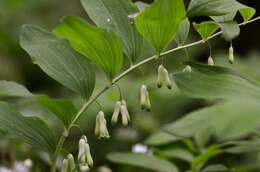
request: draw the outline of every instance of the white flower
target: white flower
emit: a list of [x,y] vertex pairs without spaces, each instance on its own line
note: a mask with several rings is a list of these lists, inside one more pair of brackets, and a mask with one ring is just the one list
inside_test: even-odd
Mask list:
[[121,103],[120,101],[117,101],[115,105],[113,114],[111,119],[111,123],[114,124],[116,124],[118,122],[118,118],[120,113]]
[[85,163],[85,145],[86,143],[84,139],[82,137],[79,141],[79,146],[78,159],[80,163]]
[[213,66],[215,65],[213,58],[210,56],[208,59],[208,65]]
[[69,164],[68,160],[66,159],[64,159],[62,163],[61,172],[67,172]]
[[172,82],[171,82],[169,74],[167,69],[162,65],[161,64],[158,68],[158,72],[157,83],[157,87],[160,88],[161,88],[164,83],[166,85],[168,89],[171,89],[172,87]]
[[125,100],[122,100],[121,102],[120,113],[121,111],[122,121],[123,126],[127,126],[131,119],[130,118],[129,112],[127,108],[127,105]]
[[93,167],[93,159],[91,155],[90,148],[89,144],[87,143],[85,143],[85,154],[87,162],[87,164],[91,167]]
[[143,109],[147,109],[147,111],[150,111],[151,107],[150,99],[149,97],[149,93],[147,89],[147,86],[144,84],[143,84],[140,89],[140,100],[141,108]]
[[110,136],[107,128],[107,124],[104,113],[103,111],[100,111],[97,116],[96,119],[95,135],[99,138],[109,138]]
[[68,160],[70,170],[73,171],[75,168],[75,163],[74,158],[72,154],[68,154],[67,158]]
[[229,49],[229,58],[228,58],[230,63],[233,64],[234,62],[234,50],[232,44]]
[[89,171],[89,166],[86,164],[81,164],[79,165],[80,171],[81,172],[85,172]]
[[164,77],[164,81],[168,89],[172,89],[172,83],[170,79],[169,74],[166,68],[165,67],[163,71]]

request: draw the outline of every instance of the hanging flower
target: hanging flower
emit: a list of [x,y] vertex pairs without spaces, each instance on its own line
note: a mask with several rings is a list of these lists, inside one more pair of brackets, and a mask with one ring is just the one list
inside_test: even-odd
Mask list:
[[158,68],[158,72],[157,83],[157,87],[160,88],[161,88],[164,83],[166,85],[168,89],[172,89],[172,82],[171,82],[169,74],[167,69],[162,65],[161,64]]
[[97,116],[96,119],[95,135],[99,138],[109,138],[110,136],[107,128],[107,124],[104,113],[103,111],[100,111]]
[[73,171],[75,168],[75,163],[74,158],[72,154],[69,154],[67,157],[70,171]]
[[111,123],[114,124],[116,124],[118,122],[119,114],[120,114],[121,102],[119,101],[117,101],[115,105],[113,114],[111,119]]
[[69,164],[68,160],[66,159],[64,159],[62,163],[61,172],[67,172]]
[[141,108],[143,109],[147,109],[145,110],[150,111],[151,107],[150,99],[149,97],[149,93],[147,89],[147,86],[144,84],[143,84],[140,89],[140,100]]
[[183,70],[183,72],[188,73],[192,72],[192,70],[191,66],[187,65]]
[[234,50],[232,44],[231,45],[229,49],[229,57],[228,58],[230,63],[233,64],[234,62]]
[[213,66],[215,65],[213,58],[210,56],[208,59],[208,65]]

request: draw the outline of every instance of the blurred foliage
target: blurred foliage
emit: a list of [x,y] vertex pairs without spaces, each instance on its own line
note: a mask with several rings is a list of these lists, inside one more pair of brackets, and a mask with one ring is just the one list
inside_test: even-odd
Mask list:
[[[130,152],[133,145],[141,142],[148,145],[150,150],[163,159],[174,162],[182,171],[188,169],[190,162],[196,168],[199,161],[215,164],[223,163],[228,166],[236,169],[236,172],[258,172],[260,168],[260,162],[259,137],[256,133],[241,137],[247,141],[239,140],[231,144],[236,146],[229,149],[229,145],[213,145],[218,143],[215,139],[209,136],[204,142],[199,144],[195,142],[196,138],[180,140],[180,138],[169,133],[163,132],[165,124],[171,123],[189,113],[209,105],[215,102],[198,99],[192,99],[182,95],[175,87],[172,91],[155,89],[157,62],[144,66],[119,82],[124,97],[126,97],[133,119],[131,128],[110,127],[112,139],[104,141],[100,141],[93,137],[95,116],[99,106],[95,105],[90,108],[80,120],[79,127],[75,126],[69,138],[66,142],[65,148],[76,155],[78,140],[83,133],[88,136],[95,163],[94,172],[102,165],[108,166],[115,171],[126,172],[140,171],[144,172],[147,170],[125,165],[116,165],[108,161],[105,157],[110,152]],[[18,42],[20,26],[25,23],[42,26],[50,30],[56,25],[63,16],[76,15],[88,18],[79,1],[61,0],[0,0],[0,79],[16,81],[23,84],[34,93],[45,93],[54,98],[65,97],[71,99],[78,108],[83,101],[78,97],[72,96],[71,92],[65,89],[46,75],[36,66],[32,64],[30,58],[20,47]],[[213,48],[213,55],[217,64],[230,67],[260,82],[260,71],[259,67],[260,61],[259,42],[260,38],[259,23],[255,23],[241,30],[241,35],[233,42],[236,53],[236,61],[234,65],[230,65],[227,60],[228,49],[229,45],[219,38],[211,42]],[[41,172],[47,171],[48,165],[48,157],[46,153],[37,151],[17,140],[10,140],[4,139],[5,133],[0,133],[2,137],[0,141],[0,165],[10,166],[15,161],[21,161],[30,157],[33,161],[33,167],[32,171]],[[47,109],[31,98],[11,100],[18,111],[24,115],[29,116],[36,115],[50,124],[54,132],[59,133],[62,129],[57,125],[60,121]],[[140,110],[138,99],[139,85],[147,83],[151,95],[152,109],[151,114]],[[98,100],[107,114],[112,115],[114,103],[119,97],[116,86]],[[175,72],[183,68],[182,63],[187,60],[185,52],[179,51],[165,58],[168,68]],[[205,62],[209,53],[208,47],[204,44],[189,49],[190,58]],[[101,72],[97,75],[98,80],[96,91],[101,89],[104,85],[105,78]],[[249,0],[244,2],[260,11],[260,1]],[[146,47],[142,57],[146,57],[154,53],[152,49]],[[189,42],[195,40],[199,37],[193,29]],[[248,144],[247,140],[254,140]],[[63,154],[68,153],[64,149]],[[233,128],[234,123],[229,126]]]

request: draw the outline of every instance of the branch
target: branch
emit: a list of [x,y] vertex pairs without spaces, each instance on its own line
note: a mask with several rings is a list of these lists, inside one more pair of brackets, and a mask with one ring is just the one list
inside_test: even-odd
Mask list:
[[[158,59],[158,55],[154,55],[150,57],[149,57],[130,67],[123,72],[115,78],[113,80],[111,84],[111,85],[106,86],[93,97],[91,98],[85,103],[83,105],[74,118],[68,128],[69,129],[64,131],[68,134],[62,134],[58,143],[55,153],[54,157],[54,161],[52,165],[52,169],[51,172],[55,172],[57,157],[63,145],[66,138],[69,134],[70,130],[72,127],[86,110],[102,95],[114,85],[124,77],[136,69],[154,60]],[[160,57],[164,56],[177,51],[180,50],[195,46],[200,44],[204,44],[206,40],[200,40],[192,43],[177,47],[170,50],[164,52],[160,54]],[[254,22],[260,20],[260,16],[245,22],[239,24],[239,26],[243,26]],[[220,31],[216,33],[207,38],[207,40],[213,39],[214,38],[222,34],[223,32],[224,31]]]

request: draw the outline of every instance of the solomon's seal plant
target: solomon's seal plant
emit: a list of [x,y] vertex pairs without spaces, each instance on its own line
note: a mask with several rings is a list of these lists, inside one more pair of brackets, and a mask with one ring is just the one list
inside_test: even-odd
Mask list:
[[[63,162],[58,164],[65,140],[70,136],[72,128],[77,124],[78,120],[90,106],[94,104],[96,100],[131,72],[144,65],[154,61],[160,64],[158,68],[153,70],[157,72],[157,79],[155,75],[153,84],[160,88],[164,86],[171,90],[177,88],[187,96],[198,98],[224,99],[232,99],[237,98],[237,94],[251,100],[259,99],[259,86],[230,69],[221,67],[213,60],[210,47],[210,55],[208,59],[208,64],[201,64],[190,60],[180,65],[184,69],[173,74],[164,60],[168,54],[183,50],[188,54],[188,48],[201,44],[209,44],[210,40],[220,35],[226,41],[230,42],[228,61],[234,64],[234,50],[231,41],[240,34],[240,27],[259,20],[260,16],[253,18],[256,10],[235,0],[191,0],[186,7],[183,0],[158,0],[142,9],[138,9],[136,5],[129,0],[81,0],[82,5],[94,23],[93,25],[79,17],[73,16],[66,17],[50,32],[38,27],[30,25],[25,25],[21,27],[20,43],[23,49],[31,56],[33,63],[38,65],[46,74],[81,97],[84,102],[79,109],[69,100],[56,100],[47,96],[32,94],[24,87],[13,82],[0,81],[1,92],[0,97],[7,97],[32,98],[36,100],[55,114],[63,124],[64,130],[57,138],[47,124],[37,117],[25,117],[8,103],[0,102],[0,129],[23,140],[41,150],[48,152],[51,172],[59,171],[63,172],[88,171],[94,164],[90,150],[90,145],[85,135],[79,139],[78,148],[78,155],[76,159],[68,152],[63,158]],[[98,139],[114,137],[109,134],[108,121],[115,125],[121,119],[123,126],[127,127],[130,122],[130,112],[126,104],[127,96],[123,99],[119,88],[120,98],[115,104],[111,120],[102,110],[102,103],[96,117],[95,134]],[[140,154],[113,154],[108,157],[112,162],[134,165],[158,171],[177,172],[177,168],[169,162],[152,155]],[[190,171],[201,171],[207,162],[201,160],[209,155],[217,155],[224,145],[215,146],[203,151],[197,160],[192,161]],[[183,138],[193,137],[201,129],[203,124],[196,124],[197,128],[186,134],[180,123],[162,129],[169,135],[173,135]],[[186,44],[190,28],[190,21],[199,16],[206,16],[207,20],[193,25],[201,40]],[[147,87],[144,83],[140,88],[140,102],[141,108],[151,112],[150,96]],[[96,81],[95,72],[95,67],[99,67],[103,71],[107,78],[104,88],[93,93]],[[142,57],[143,46],[146,42],[153,48],[156,54],[148,58]],[[218,113],[217,109],[222,106],[233,107],[237,102],[230,102],[210,107]],[[220,165],[203,170],[208,171],[230,170]],[[242,15],[243,23],[238,23],[235,19],[236,14]],[[253,112],[257,105],[253,103],[247,110]],[[206,128],[215,125],[213,120]],[[172,42],[176,43],[176,47],[171,49]],[[245,88],[248,92],[238,91]],[[186,139],[183,143],[190,145]],[[178,126],[182,128],[183,132],[179,130]],[[129,67],[123,68],[128,63]],[[141,164],[137,161],[144,162],[146,163]],[[149,162],[155,163],[149,166]],[[226,84],[215,84],[222,82]]]

